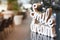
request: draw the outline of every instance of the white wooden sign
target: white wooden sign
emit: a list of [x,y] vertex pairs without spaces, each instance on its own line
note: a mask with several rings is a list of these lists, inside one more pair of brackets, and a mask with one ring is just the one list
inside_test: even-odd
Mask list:
[[39,4],[33,4],[33,12],[30,13],[30,15],[32,18],[31,27],[30,25],[31,31],[36,32],[40,34],[52,37],[56,37],[55,27],[56,23],[55,18],[50,16],[52,16],[52,8],[47,8],[46,12],[42,12],[44,13],[37,11],[36,7],[37,9],[37,6],[41,5],[40,6],[42,5]]

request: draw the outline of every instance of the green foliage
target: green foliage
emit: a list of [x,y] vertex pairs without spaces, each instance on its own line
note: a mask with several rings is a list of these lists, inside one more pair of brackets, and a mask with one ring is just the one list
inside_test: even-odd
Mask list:
[[6,0],[9,2],[7,3],[12,3],[14,1],[18,1],[16,0]]
[[0,0],[0,4],[1,4],[1,0]]
[[17,1],[16,1],[12,3],[13,7],[13,10],[19,10],[19,7]]
[[12,10],[19,10],[19,8],[17,0],[8,0],[8,5],[11,4],[12,6]]

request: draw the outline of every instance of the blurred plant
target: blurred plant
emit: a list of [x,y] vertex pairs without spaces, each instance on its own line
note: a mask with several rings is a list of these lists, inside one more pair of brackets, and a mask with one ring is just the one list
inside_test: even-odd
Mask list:
[[0,4],[1,4],[1,0],[0,0]]
[[19,8],[17,0],[7,0],[8,2],[8,10],[19,10]]
[[22,4],[18,5],[18,1],[16,0],[8,0],[8,10],[13,10],[15,12],[15,16],[18,15],[16,16],[21,15],[23,15],[23,19],[25,19],[26,15],[26,13],[21,11]]

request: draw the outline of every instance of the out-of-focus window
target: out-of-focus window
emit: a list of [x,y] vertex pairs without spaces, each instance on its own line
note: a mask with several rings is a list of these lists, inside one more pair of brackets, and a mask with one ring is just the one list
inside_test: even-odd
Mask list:
[[2,5],[3,4],[7,4],[7,0],[1,0]]

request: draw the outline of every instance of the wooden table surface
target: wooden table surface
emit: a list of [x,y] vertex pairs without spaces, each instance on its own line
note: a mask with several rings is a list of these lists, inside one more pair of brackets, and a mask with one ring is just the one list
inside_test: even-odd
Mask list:
[[[30,29],[31,17],[30,18],[29,13],[27,19],[23,20],[22,24],[20,25],[16,25],[14,26],[15,28],[13,32],[6,36],[8,37],[4,39],[7,40],[55,40],[55,39],[47,37],[34,33],[31,32]],[[34,36],[34,37],[33,38],[33,36]]]

